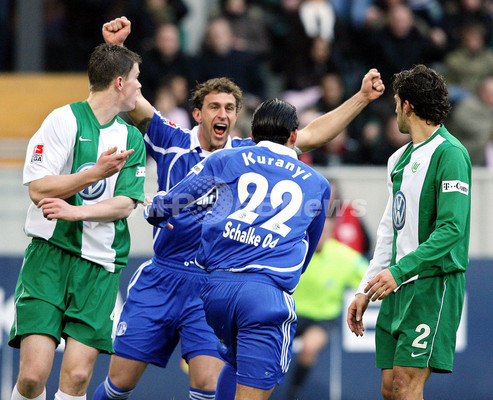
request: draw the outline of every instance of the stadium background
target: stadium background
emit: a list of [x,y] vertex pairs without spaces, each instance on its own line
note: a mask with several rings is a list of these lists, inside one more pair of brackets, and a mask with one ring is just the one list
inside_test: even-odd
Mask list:
[[[84,73],[46,73],[42,70],[39,51],[42,45],[36,46],[37,12],[42,5],[40,0],[21,0],[13,3],[22,20],[29,21],[17,34],[15,68],[0,75],[0,352],[0,400],[8,400],[18,369],[18,351],[10,349],[6,344],[13,316],[13,293],[24,250],[29,240],[22,231],[26,211],[30,202],[26,188],[22,186],[22,162],[27,141],[52,108],[87,97],[87,83]],[[491,287],[493,283],[493,214],[491,203],[493,196],[493,172],[486,168],[476,166],[473,170],[470,268],[467,274],[467,300],[461,325],[454,373],[450,375],[431,376],[424,398],[441,399],[493,399],[493,370],[491,363],[493,340],[490,333],[493,329],[493,321],[488,307],[493,301]],[[352,338],[344,322],[329,347],[323,352],[315,369],[309,379],[306,400],[379,398],[380,372],[375,369],[372,336],[378,305],[374,305],[366,314],[365,322],[367,329],[364,338]],[[373,240],[386,201],[385,168],[375,166],[318,168],[328,178],[337,180],[346,201],[356,202]],[[175,353],[166,371],[150,365],[132,398],[186,399],[188,394],[187,376],[180,367],[179,356]],[[130,262],[122,277],[119,304],[124,301],[126,284],[139,264],[152,255],[151,228],[142,220],[140,207],[130,218],[132,245]],[[100,356],[89,390],[89,398],[98,383],[105,377],[109,360],[109,356]],[[59,351],[48,387],[48,393],[55,393],[57,382],[57,370],[62,356]],[[155,171],[150,163],[145,193],[155,193]],[[196,2],[186,1],[196,15],[204,12],[208,2]],[[283,387],[274,392],[272,399],[282,400]],[[3,0],[1,9],[9,1]],[[347,303],[353,294],[348,293]]]

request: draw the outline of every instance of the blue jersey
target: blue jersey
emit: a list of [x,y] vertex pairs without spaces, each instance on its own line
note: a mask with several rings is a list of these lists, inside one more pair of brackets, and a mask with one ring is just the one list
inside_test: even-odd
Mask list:
[[[153,117],[144,138],[148,154],[156,161],[157,165],[159,191],[167,191],[185,177],[192,167],[212,153],[203,150],[200,145],[198,137],[198,126],[190,130],[182,129],[156,112]],[[184,213],[172,218],[170,222],[175,226],[176,230],[172,231],[156,228],[154,230],[154,251],[157,261],[187,268],[194,262],[199,245],[201,226],[197,221],[197,213],[205,213],[204,204],[213,202],[213,197],[209,196],[202,199],[202,206],[190,207],[189,213]],[[227,140],[225,148],[230,148],[242,146],[250,146],[256,144],[250,139],[242,139],[236,138]],[[197,211],[197,207],[201,207],[202,211]]]
[[205,217],[194,215],[202,224],[202,236],[195,263],[209,271],[224,270],[235,272],[254,272],[268,275],[283,290],[290,292],[294,290],[316,247],[323,227],[330,197],[330,187],[328,181],[313,169],[297,159],[295,151],[285,146],[265,141],[255,146],[224,150],[214,153],[206,160],[193,167],[189,175],[166,194],[157,194],[146,210],[146,217],[150,223],[164,227],[168,219],[179,212],[193,217],[187,206],[191,204],[195,205],[197,199],[205,194],[216,192],[215,203]]

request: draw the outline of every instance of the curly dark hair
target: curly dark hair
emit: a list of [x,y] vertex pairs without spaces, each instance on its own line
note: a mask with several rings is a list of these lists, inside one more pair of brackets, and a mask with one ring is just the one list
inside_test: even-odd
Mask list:
[[243,102],[243,94],[241,90],[231,79],[224,77],[214,78],[210,79],[205,82],[196,85],[196,86],[192,93],[191,99],[192,107],[201,110],[203,105],[205,96],[212,92],[232,94],[235,98],[236,102],[236,111],[239,112],[242,106]]
[[438,125],[442,123],[451,111],[451,106],[448,100],[448,92],[444,78],[434,70],[419,63],[409,70],[404,70],[394,75],[393,80],[393,92],[398,95],[402,104],[406,99],[410,103],[415,114],[420,118],[433,125]]

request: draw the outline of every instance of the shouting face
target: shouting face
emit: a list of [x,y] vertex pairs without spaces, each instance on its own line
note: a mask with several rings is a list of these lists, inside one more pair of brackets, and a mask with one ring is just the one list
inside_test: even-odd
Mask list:
[[224,147],[227,141],[230,132],[234,127],[238,116],[235,97],[231,94],[225,93],[211,92],[205,96],[202,108],[200,110],[196,108],[193,112],[193,116],[199,125],[199,132],[198,134],[200,143],[203,149],[209,151],[214,151]]

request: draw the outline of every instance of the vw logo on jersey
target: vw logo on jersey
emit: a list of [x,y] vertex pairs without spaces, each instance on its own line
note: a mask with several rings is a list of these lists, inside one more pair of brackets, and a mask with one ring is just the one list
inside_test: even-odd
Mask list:
[[399,190],[395,195],[393,201],[392,216],[393,220],[393,224],[396,230],[402,229],[405,223],[406,209],[406,200],[404,194]]
[[[104,192],[106,188],[106,179],[103,179],[86,188],[78,193],[81,198],[85,200],[93,200],[99,198]],[[96,164],[93,162],[89,162],[82,165],[78,168],[76,172],[84,171],[90,168]]]

